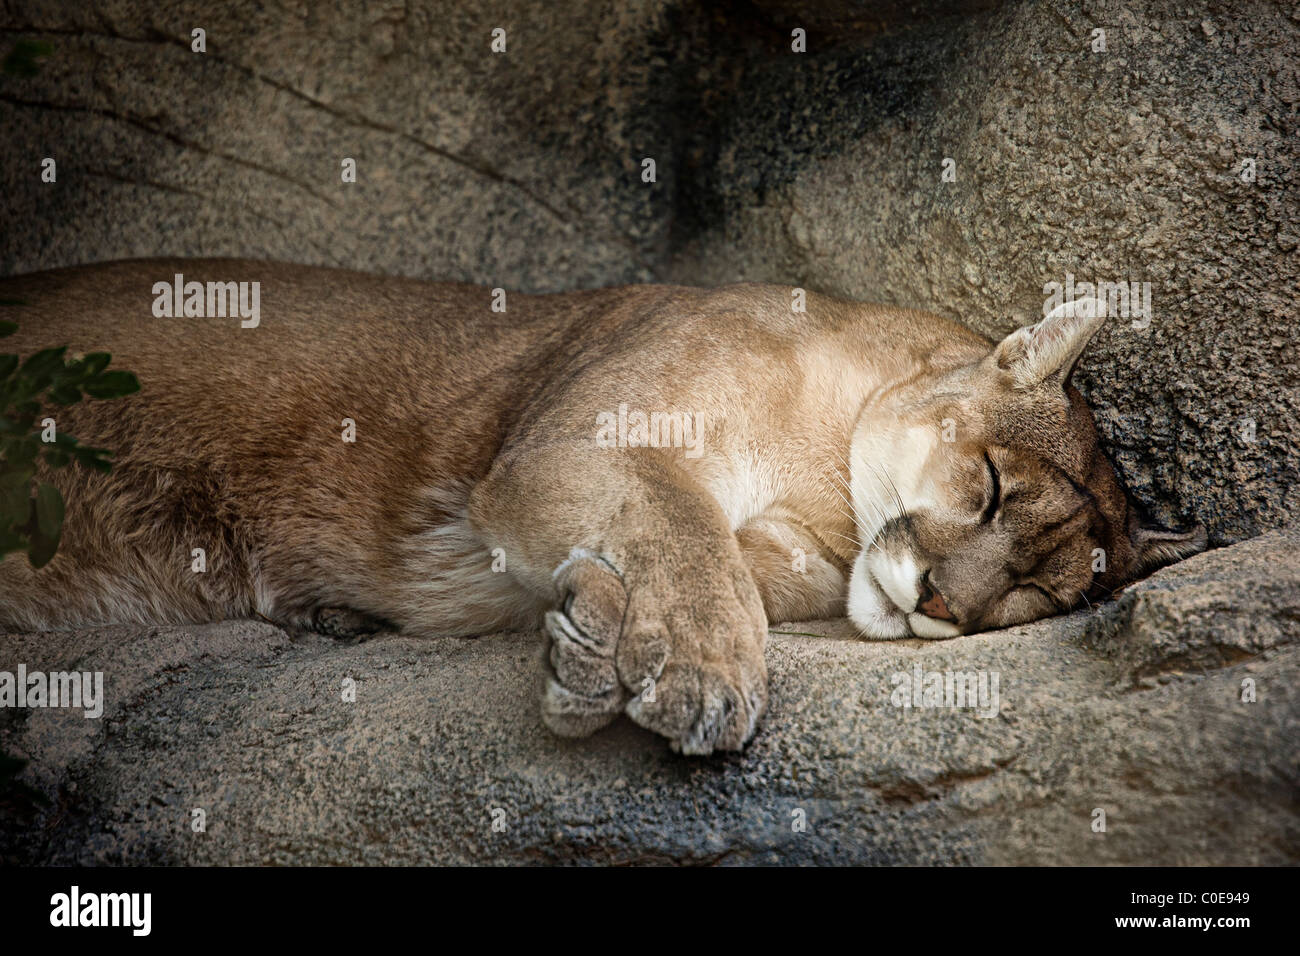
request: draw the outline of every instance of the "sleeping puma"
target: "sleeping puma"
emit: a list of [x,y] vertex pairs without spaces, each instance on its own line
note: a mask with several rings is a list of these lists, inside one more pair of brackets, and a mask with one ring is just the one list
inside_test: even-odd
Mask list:
[[[293,628],[395,627],[417,635],[469,635],[542,622],[550,647],[542,717],[558,734],[585,735],[624,712],[689,754],[740,748],[751,736],[767,701],[763,649],[769,621],[848,615],[867,638],[941,638],[1024,622],[1069,609],[1091,592],[1102,596],[1146,569],[1203,548],[1204,532],[1181,535],[1142,529],[1099,446],[1088,408],[1067,379],[1084,346],[1104,320],[1092,301],[1068,304],[996,344],[938,315],[809,295],[802,313],[788,287],[741,285],[711,290],[651,285],[509,298],[499,312],[488,289],[286,265],[212,260],[134,261],[45,272],[0,282],[20,331],[3,345],[22,354],[53,345],[112,353],[114,366],[137,372],[143,391],[127,399],[49,409],[60,430],[117,453],[113,473],[48,472],[69,503],[61,551],[40,571],[16,553],[0,562],[0,630],[120,623],[198,622],[256,614]],[[192,281],[261,283],[260,324],[246,329],[238,318],[154,317],[154,287],[178,274]]]

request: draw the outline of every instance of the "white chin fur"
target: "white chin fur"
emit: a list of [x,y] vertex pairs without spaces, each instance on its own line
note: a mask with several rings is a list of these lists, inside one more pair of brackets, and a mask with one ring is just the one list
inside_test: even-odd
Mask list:
[[910,555],[899,559],[888,557],[877,548],[858,554],[850,579],[847,609],[849,617],[866,637],[882,640],[895,639],[912,636],[929,639],[942,639],[956,636],[961,632],[953,623],[934,619],[916,612],[904,613],[901,608],[916,606],[919,597],[917,568]]
[[911,636],[906,617],[871,579],[865,552],[860,554],[855,562],[850,579],[847,606],[847,614],[865,637],[878,640],[890,640]]
[[907,620],[913,633],[918,637],[930,639],[943,639],[957,636],[960,632],[957,626],[947,621],[938,620],[919,613],[914,612],[907,615]]

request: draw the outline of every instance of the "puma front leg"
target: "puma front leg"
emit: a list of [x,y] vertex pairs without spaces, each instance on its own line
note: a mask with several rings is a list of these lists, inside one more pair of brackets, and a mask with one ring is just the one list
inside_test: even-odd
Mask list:
[[759,590],[770,622],[795,621],[832,618],[844,616],[848,574],[848,565],[792,515],[773,510],[751,519],[736,531],[736,536]]
[[565,443],[518,451],[498,461],[470,499],[470,520],[491,545],[504,547],[509,571],[536,593],[549,595],[555,606],[546,614],[550,669],[541,708],[546,725],[563,736],[586,735],[622,713],[670,740],[674,748],[690,755],[740,749],[753,733],[766,704],[766,674],[763,653],[767,622],[758,590],[719,505],[661,452],[647,449],[602,449]]

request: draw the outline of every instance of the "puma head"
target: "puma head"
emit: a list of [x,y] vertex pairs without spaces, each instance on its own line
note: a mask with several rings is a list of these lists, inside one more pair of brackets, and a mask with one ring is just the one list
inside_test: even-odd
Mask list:
[[1022,623],[1071,609],[1088,595],[1103,596],[1152,568],[1203,550],[1206,532],[1174,533],[1145,527],[1101,451],[1091,413],[1069,378],[1085,346],[1105,320],[1105,305],[1092,298],[1063,304],[1038,323],[1011,333],[978,362],[897,390],[866,406],[854,430],[850,461],[853,504],[862,548],[851,571],[848,614],[868,638],[913,637],[940,638]]

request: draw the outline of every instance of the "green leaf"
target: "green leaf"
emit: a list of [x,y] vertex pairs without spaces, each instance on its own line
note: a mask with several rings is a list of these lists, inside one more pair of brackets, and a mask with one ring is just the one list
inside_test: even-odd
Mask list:
[[22,524],[28,516],[30,506],[29,487],[26,481],[20,483],[7,481],[0,484],[0,529],[7,529]]
[[92,377],[97,375],[105,369],[111,360],[110,353],[99,352],[97,353],[89,353],[81,360],[84,365],[84,370],[88,377]]
[[0,473],[0,483],[30,478],[34,462],[41,444],[30,436],[19,438],[6,438],[5,443],[5,468]]
[[29,477],[41,444],[31,436],[26,436],[20,439],[6,439],[6,460],[3,481],[26,474],[24,479]]
[[50,484],[42,483],[38,489],[35,501],[35,513],[40,534],[57,542],[60,535],[64,516],[64,502],[58,489]]
[[27,539],[14,531],[0,528],[0,558],[2,558],[7,554],[15,552],[25,552],[27,549]]
[[26,487],[35,471],[34,466],[29,463],[22,465],[16,465],[7,461],[4,469],[0,471],[0,488],[20,486],[24,489],[24,497],[26,497]]
[[[67,361],[67,347],[43,349],[23,360],[18,355],[0,354],[0,558],[12,552],[25,552],[32,566],[39,568],[51,561],[59,548],[65,516],[65,503],[56,486],[40,482],[32,494],[38,458],[50,468],[65,468],[74,463],[87,469],[110,472],[112,451],[80,445],[77,439],[59,431],[52,442],[42,442],[38,421],[50,411],[51,405],[69,406],[88,396],[101,399],[121,397],[141,390],[137,377],[131,372],[109,369],[111,354],[99,351]],[[0,321],[0,335],[10,334],[18,328],[14,322]],[[0,299],[0,305],[22,305],[22,301]]]
[[59,542],[59,536],[50,537],[38,532],[31,535],[28,557],[32,567],[39,569],[49,562],[56,553]]
[[125,371],[105,371],[94,378],[85,382],[83,388],[88,395],[94,398],[103,399],[121,397],[139,391],[140,387],[137,377],[133,373]]
[[14,415],[8,416],[9,420],[17,426],[23,432],[29,432],[32,428],[40,408],[39,404],[34,402],[23,402],[13,406]]
[[66,351],[66,346],[41,350],[35,353],[24,362],[20,370],[20,374],[32,379],[39,379],[50,375],[54,372],[63,368],[63,357]]
[[98,470],[106,473],[111,471],[111,463],[106,459],[113,454],[108,450],[79,446],[72,450],[72,453],[80,465]]
[[64,385],[54,386],[49,393],[50,400],[57,404],[67,406],[75,403],[81,400],[82,396],[81,390],[74,385]]
[[[0,320],[0,337],[6,337],[15,333],[18,327],[16,322],[4,320]],[[14,304],[8,301],[5,301],[0,304]]]

